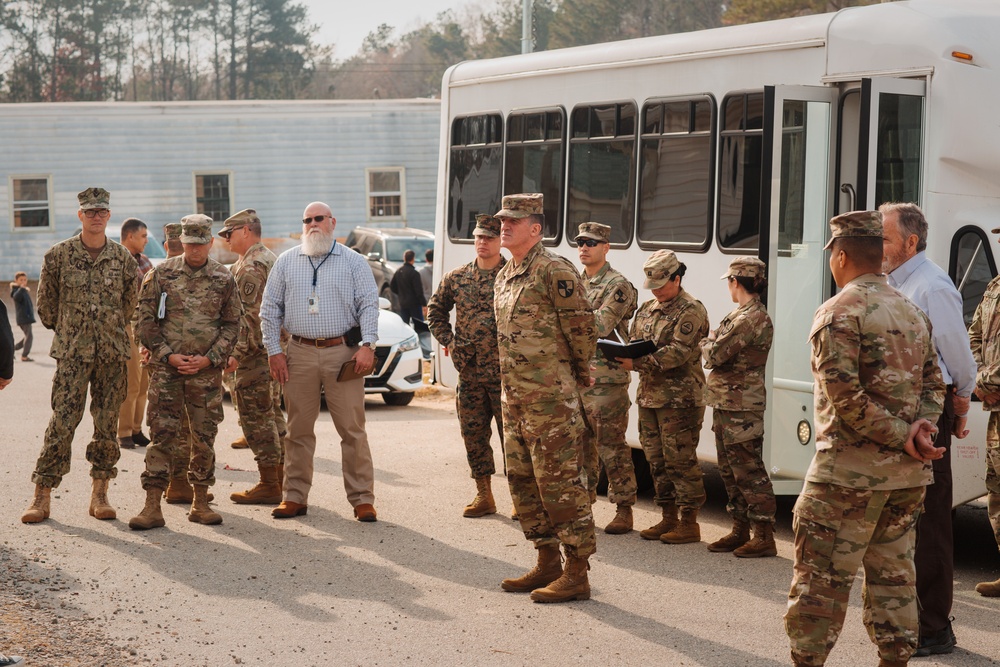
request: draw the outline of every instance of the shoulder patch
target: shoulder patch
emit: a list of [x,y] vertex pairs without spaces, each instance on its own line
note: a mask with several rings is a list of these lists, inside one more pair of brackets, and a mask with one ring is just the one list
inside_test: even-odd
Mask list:
[[568,298],[573,295],[575,288],[575,281],[569,280],[557,280],[557,291],[562,298]]
[[616,291],[613,298],[616,302],[621,303],[626,303],[627,298],[623,290],[619,288]]
[[691,334],[694,328],[693,323],[689,321],[684,321],[680,326],[680,330],[682,334],[687,335]]
[[257,286],[255,282],[247,282],[243,287],[243,291],[244,295],[249,296],[253,295],[256,290]]

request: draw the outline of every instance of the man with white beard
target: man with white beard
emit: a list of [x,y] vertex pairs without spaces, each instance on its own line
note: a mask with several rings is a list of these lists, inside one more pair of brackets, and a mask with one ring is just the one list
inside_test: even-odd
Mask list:
[[[284,252],[275,262],[264,291],[260,312],[262,331],[272,377],[283,385],[288,420],[282,502],[271,514],[278,519],[306,515],[313,474],[313,461],[316,444],[314,428],[320,409],[321,395],[325,395],[327,406],[341,439],[342,469],[347,497],[358,521],[376,522],[374,503],[374,469],[365,429],[364,378],[374,367],[374,346],[377,339],[378,313],[378,292],[365,258],[334,240],[336,221],[328,204],[314,201],[304,209],[302,245]],[[292,336],[285,354],[279,340],[282,327]]]

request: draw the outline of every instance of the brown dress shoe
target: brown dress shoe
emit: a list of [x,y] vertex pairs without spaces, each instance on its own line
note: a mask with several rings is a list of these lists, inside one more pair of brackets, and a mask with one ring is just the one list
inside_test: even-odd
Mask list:
[[303,516],[307,514],[307,505],[297,503],[290,501],[282,501],[279,506],[272,510],[272,517],[278,519],[290,518],[298,516]]
[[354,514],[358,521],[365,522],[373,522],[377,521],[377,514],[375,508],[370,504],[362,504],[354,508]]

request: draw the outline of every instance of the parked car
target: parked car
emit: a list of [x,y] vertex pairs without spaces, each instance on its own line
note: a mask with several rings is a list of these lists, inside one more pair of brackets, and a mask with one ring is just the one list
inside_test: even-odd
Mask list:
[[380,296],[389,300],[393,311],[398,311],[398,301],[389,286],[394,273],[402,265],[404,252],[409,249],[415,252],[415,265],[418,270],[423,266],[426,250],[434,248],[434,235],[428,231],[412,228],[374,228],[358,227],[351,231],[344,244],[366,257],[373,274]]
[[380,298],[379,303],[378,339],[375,349],[375,367],[365,380],[365,394],[380,394],[387,405],[402,406],[409,404],[414,396],[414,392],[423,386],[422,373],[422,356],[417,335],[411,326],[406,325],[398,315],[390,310],[388,299]]

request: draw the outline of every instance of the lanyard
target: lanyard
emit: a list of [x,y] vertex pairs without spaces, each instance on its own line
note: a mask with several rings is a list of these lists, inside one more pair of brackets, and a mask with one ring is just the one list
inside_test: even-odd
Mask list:
[[336,246],[336,240],[330,250],[317,267],[313,262],[312,257],[307,255],[307,257],[313,269],[312,287],[314,292],[317,284],[318,271],[331,255]]

